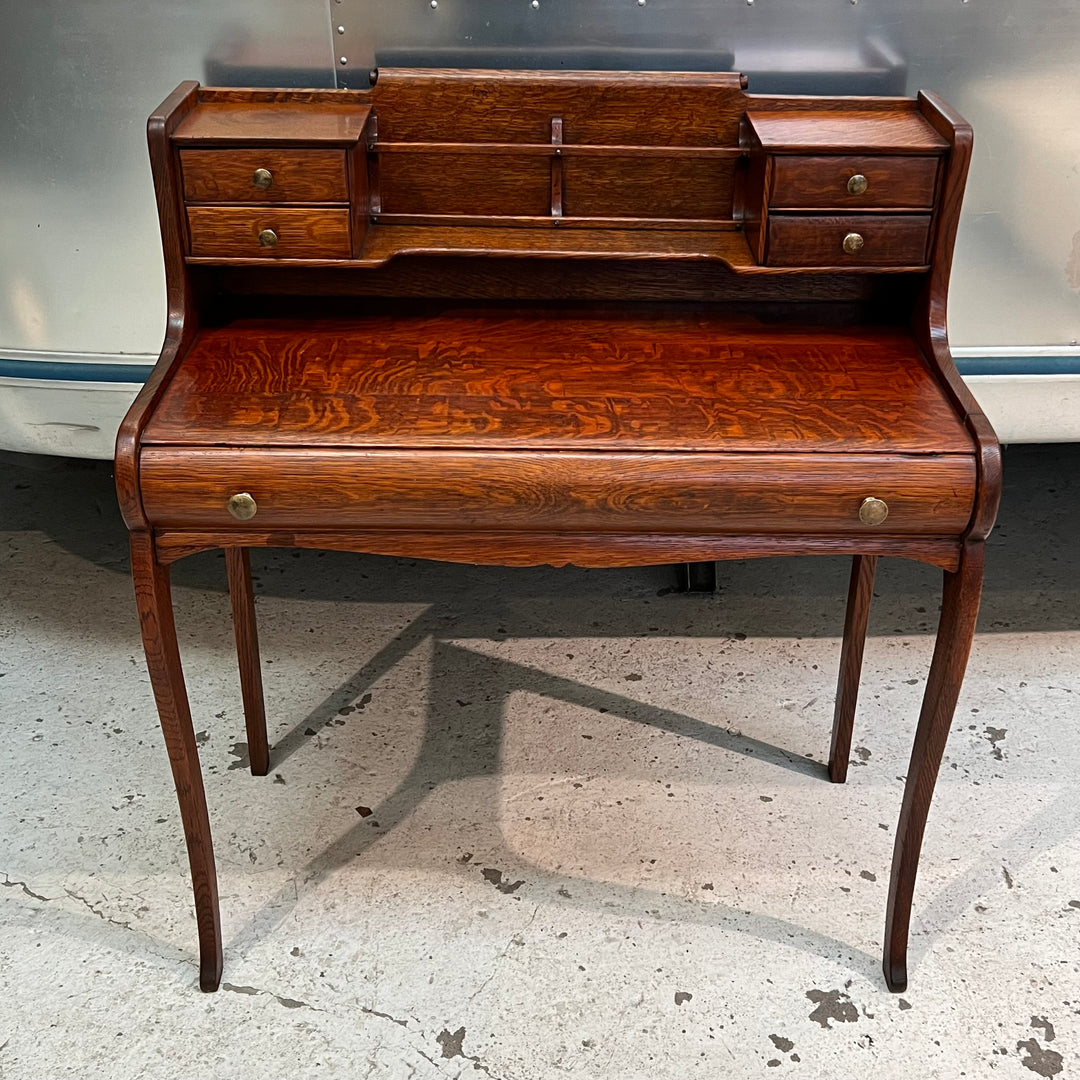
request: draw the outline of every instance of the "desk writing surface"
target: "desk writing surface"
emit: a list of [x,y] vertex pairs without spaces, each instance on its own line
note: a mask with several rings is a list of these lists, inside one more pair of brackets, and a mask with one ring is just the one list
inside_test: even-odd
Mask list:
[[705,311],[505,309],[476,307],[341,319],[239,319],[225,326],[203,329],[169,385],[145,432],[144,442],[196,446],[452,447],[597,450],[971,453],[970,439],[904,328],[769,324]]

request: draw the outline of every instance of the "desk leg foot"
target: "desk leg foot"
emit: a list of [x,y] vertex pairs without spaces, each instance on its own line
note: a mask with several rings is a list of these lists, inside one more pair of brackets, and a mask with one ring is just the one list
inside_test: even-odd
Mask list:
[[677,591],[684,592],[715,593],[717,584],[716,565],[714,561],[707,562],[690,562],[677,564],[675,568],[677,577]]
[[249,553],[247,548],[225,548],[225,554],[247,736],[250,771],[253,776],[265,776],[269,770],[269,754],[259,653],[258,637],[251,577]]
[[971,647],[980,600],[985,551],[983,542],[965,544],[957,571],[944,574],[944,592],[935,648],[915,737],[896,836],[886,919],[883,968],[889,989],[898,992],[906,987],[907,947],[912,901],[922,840],[933,791]]
[[205,991],[217,990],[222,972],[222,948],[216,872],[204,789],[175,630],[168,568],[157,561],[152,536],[148,533],[131,534],[132,573],[146,659],[176,789],[190,863],[200,949],[200,988]]
[[853,560],[847,603],[828,769],[830,781],[844,784],[847,776],[851,747],[853,725],[857,701],[867,627],[878,556],[856,555]]

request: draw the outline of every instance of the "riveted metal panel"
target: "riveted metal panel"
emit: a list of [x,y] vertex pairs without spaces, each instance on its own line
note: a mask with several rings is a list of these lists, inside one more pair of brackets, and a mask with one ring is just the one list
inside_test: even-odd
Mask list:
[[146,116],[181,80],[195,78],[207,83],[309,86],[334,86],[326,0],[65,0],[20,1],[0,5],[0,287],[0,356],[17,349],[86,353],[151,353],[160,349],[166,314],[163,265],[145,137]]
[[959,235],[950,307],[950,332],[954,344],[1016,347],[1075,344],[1080,335],[1080,6],[1073,0],[1049,0],[1034,6],[1007,0],[582,0],[329,0],[338,85],[363,87],[375,66],[499,66],[541,68],[731,69],[748,74],[750,92],[884,94],[913,94],[920,89],[935,90],[963,114],[975,128],[975,154]]

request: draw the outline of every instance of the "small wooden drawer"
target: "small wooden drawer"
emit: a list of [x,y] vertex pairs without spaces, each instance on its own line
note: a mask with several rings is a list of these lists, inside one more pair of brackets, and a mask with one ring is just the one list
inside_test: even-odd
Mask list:
[[769,216],[765,264],[772,266],[805,267],[858,267],[891,266],[920,267],[926,265],[930,223],[930,215],[904,214],[818,216],[773,213]]
[[186,149],[180,151],[184,196],[187,202],[272,202],[349,202],[344,150],[292,149],[226,149]]
[[190,254],[195,257],[223,258],[308,259],[345,259],[351,257],[349,208],[311,208],[190,206],[187,211],[190,237]]
[[[154,525],[168,528],[282,530],[330,528],[384,528],[687,532],[745,535],[805,534],[830,535],[959,535],[967,525],[973,502],[976,471],[969,455],[913,456],[813,454],[549,453],[408,450],[232,449],[146,446],[141,457],[140,484],[145,511]],[[867,499],[880,500],[889,510],[882,524],[871,525],[859,515]]]
[[773,158],[772,186],[768,204],[775,209],[921,209],[933,206],[939,158],[931,156],[835,156],[778,155]]

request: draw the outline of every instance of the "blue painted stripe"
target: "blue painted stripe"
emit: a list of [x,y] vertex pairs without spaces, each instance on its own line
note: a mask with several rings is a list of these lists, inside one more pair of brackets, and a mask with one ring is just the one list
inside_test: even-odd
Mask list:
[[7,359],[0,357],[0,377],[69,382],[99,382],[137,384],[145,382],[153,368],[153,364],[135,364],[67,362]]
[[[67,382],[96,382],[137,384],[145,382],[153,368],[153,364],[135,364],[67,362],[7,359],[0,357],[0,377]],[[955,360],[961,375],[1080,375],[1080,356],[1015,356],[965,357]]]
[[961,375],[1080,375],[1080,356],[1064,356],[1005,356],[957,358],[955,362]]

